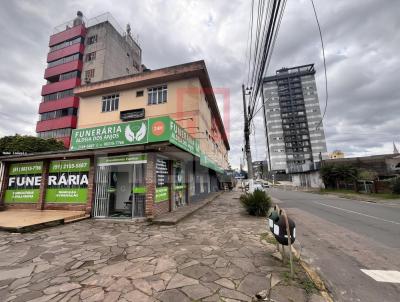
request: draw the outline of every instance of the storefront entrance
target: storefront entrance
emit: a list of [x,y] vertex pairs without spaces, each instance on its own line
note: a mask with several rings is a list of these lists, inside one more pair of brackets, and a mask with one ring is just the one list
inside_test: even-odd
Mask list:
[[145,181],[146,165],[146,155],[140,154],[138,155],[128,155],[99,158],[97,162],[95,200],[93,210],[93,216],[99,218],[124,218],[145,217],[145,211],[146,187]]

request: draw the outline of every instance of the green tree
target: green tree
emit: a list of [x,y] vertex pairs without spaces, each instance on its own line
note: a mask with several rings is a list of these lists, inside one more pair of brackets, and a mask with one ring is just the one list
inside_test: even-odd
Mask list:
[[378,173],[374,171],[368,170],[361,170],[358,176],[359,181],[360,180],[373,181],[377,179],[378,179]]
[[347,165],[326,165],[321,168],[320,173],[326,188],[339,188],[339,181],[351,182],[355,182],[359,175],[359,170],[355,167]]
[[54,139],[45,139],[37,137],[31,136],[22,136],[17,134],[13,136],[7,136],[0,138],[0,154],[15,153],[32,153],[50,151],[57,151],[66,149],[63,143]]

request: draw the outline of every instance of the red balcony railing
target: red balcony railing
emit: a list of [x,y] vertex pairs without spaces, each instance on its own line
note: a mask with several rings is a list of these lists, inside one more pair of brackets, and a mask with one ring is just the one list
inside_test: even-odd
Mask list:
[[66,116],[60,118],[42,121],[38,121],[36,127],[36,132],[40,132],[58,129],[65,128],[76,128],[77,120],[77,116]]
[[86,33],[86,29],[84,25],[83,24],[65,30],[54,35],[50,36],[49,46],[51,47],[52,46],[60,43],[67,40],[80,36],[85,37]]
[[79,98],[74,96],[70,96],[72,97],[68,97],[57,100],[44,102],[40,103],[39,110],[39,114],[46,112],[53,111],[66,108],[78,108],[79,106]]
[[56,92],[74,88],[75,87],[79,86],[81,81],[80,78],[73,78],[71,79],[70,79],[58,82],[52,83],[47,84],[42,86],[42,96]]
[[76,53],[82,53],[83,55],[84,49],[84,45],[80,43],[76,43],[78,44],[71,45],[61,49],[51,52],[49,52],[47,58],[47,62],[53,61]]
[[57,75],[68,72],[77,70],[81,71],[82,70],[83,62],[80,60],[76,60],[71,62],[70,62],[52,67],[46,69],[45,72],[44,78],[47,79],[56,75]]

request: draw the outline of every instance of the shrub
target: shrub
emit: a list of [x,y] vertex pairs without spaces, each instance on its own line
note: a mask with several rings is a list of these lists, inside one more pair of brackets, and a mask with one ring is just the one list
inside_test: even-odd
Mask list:
[[400,194],[400,178],[396,178],[392,183],[392,190],[394,194]]
[[240,201],[250,215],[257,216],[266,216],[271,206],[271,198],[263,191],[259,190],[255,190],[253,193],[249,194],[244,194],[240,196]]

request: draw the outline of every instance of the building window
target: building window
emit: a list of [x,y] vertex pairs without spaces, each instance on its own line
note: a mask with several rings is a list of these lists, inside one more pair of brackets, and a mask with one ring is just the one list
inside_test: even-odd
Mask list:
[[102,112],[107,112],[114,111],[118,110],[119,104],[119,94],[112,94],[114,95],[104,96],[102,98]]
[[48,63],[48,68],[49,68],[63,64],[74,61],[80,59],[80,54],[78,53],[73,55],[65,57],[62,58]]
[[53,111],[42,113],[40,116],[40,120],[42,121],[54,119],[63,117],[68,116],[76,116],[77,114],[77,108],[63,108],[65,109],[61,109]]
[[97,35],[92,35],[94,36],[91,36],[88,38],[87,43],[89,45],[93,44],[97,42]]
[[71,135],[71,128],[62,128],[61,129],[51,130],[49,131],[39,132],[38,135],[40,138],[49,139],[47,138],[52,138],[67,137]]
[[86,70],[85,73],[85,80],[88,79],[89,79],[93,78],[95,73],[95,69],[89,69],[91,70]]
[[136,91],[136,97],[142,97],[144,95],[144,91],[142,90],[138,91]]
[[85,61],[87,62],[92,61],[96,59],[96,52],[92,52],[87,54],[86,53]]
[[167,101],[167,85],[163,85],[158,87],[148,88],[148,103],[149,105],[154,104],[159,104],[166,103]]
[[65,41],[51,47],[50,48],[50,52],[54,51],[70,46],[78,43],[82,43],[83,39],[82,37],[78,37],[71,40]]
[[43,102],[53,101],[56,100],[64,98],[73,96],[73,89],[68,89],[70,90],[66,90],[50,94],[43,96]]
[[70,79],[78,77],[80,77],[80,72],[78,71],[72,71],[74,72],[70,72],[62,74],[59,77],[59,81],[67,80]]

